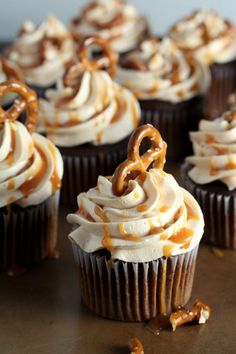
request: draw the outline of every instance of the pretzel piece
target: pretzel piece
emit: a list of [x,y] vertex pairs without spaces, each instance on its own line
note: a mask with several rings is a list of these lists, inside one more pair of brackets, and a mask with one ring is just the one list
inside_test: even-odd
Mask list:
[[13,121],[17,120],[21,113],[25,110],[27,110],[27,115],[25,124],[30,133],[35,131],[37,123],[38,115],[38,103],[36,93],[23,83],[13,80],[9,80],[0,84],[0,97],[6,94],[11,93],[15,93],[20,97],[15,100],[12,106],[6,111],[0,106],[0,123],[2,123],[6,120]]
[[[79,59],[80,61],[84,66],[86,70],[92,71],[101,69],[106,68],[108,72],[111,77],[114,77],[116,69],[118,58],[117,53],[113,52],[108,43],[108,42],[101,38],[96,36],[91,36],[84,38],[80,45],[79,50]],[[91,59],[89,56],[89,48],[94,45],[102,48],[103,54],[102,56],[95,59]]]
[[[112,189],[114,194],[119,196],[123,194],[125,189],[125,181],[131,179],[134,172],[136,173],[136,176],[144,172],[149,168],[152,162],[154,167],[162,169],[165,163],[166,149],[167,147],[160,134],[152,125],[148,124],[139,127],[134,131],[129,141],[128,148],[128,158],[122,163],[116,169],[112,179]],[[151,148],[147,151],[140,157],[140,146],[144,138],[149,138],[151,142]]]
[[14,65],[8,60],[2,56],[0,56],[0,60],[2,67],[3,71],[6,75],[8,79],[12,79],[17,80],[23,82],[24,80],[23,74],[19,68]]
[[133,338],[131,339],[130,339],[128,343],[128,347],[131,353],[129,354],[144,354],[144,349],[143,345],[139,339],[137,338]]

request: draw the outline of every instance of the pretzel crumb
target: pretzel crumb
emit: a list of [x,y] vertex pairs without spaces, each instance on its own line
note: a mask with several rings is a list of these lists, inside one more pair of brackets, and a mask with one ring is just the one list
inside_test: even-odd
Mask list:
[[199,300],[197,300],[194,304],[191,309],[188,309],[182,308],[171,314],[169,319],[172,326],[173,331],[175,331],[177,327],[187,323],[196,322],[198,322],[198,324],[205,324],[208,319],[209,319],[211,311],[210,307]]
[[211,250],[214,255],[218,257],[222,257],[220,258],[224,257],[224,253],[221,249],[214,247],[212,247]]
[[139,339],[137,338],[133,338],[131,339],[130,339],[128,343],[128,347],[130,351],[130,354],[144,354],[144,349],[143,345]]

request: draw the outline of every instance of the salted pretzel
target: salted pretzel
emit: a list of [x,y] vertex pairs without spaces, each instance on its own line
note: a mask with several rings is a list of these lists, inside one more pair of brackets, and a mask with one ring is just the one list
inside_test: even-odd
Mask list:
[[[95,36],[85,37],[80,43],[78,55],[79,59],[79,62],[70,62],[65,72],[63,80],[65,87],[76,87],[79,85],[82,74],[86,71],[93,71],[102,69],[106,68],[110,76],[113,77],[115,73],[117,61],[117,56],[110,48],[108,43],[104,40],[98,37]],[[89,56],[89,48],[94,45],[101,47],[103,51],[103,55],[95,59],[91,59]]]
[[2,123],[6,120],[12,122],[16,120],[25,109],[27,112],[27,116],[25,124],[30,133],[31,132],[35,131],[37,122],[38,114],[38,103],[36,93],[24,84],[20,82],[13,80],[9,80],[0,84],[0,99],[4,95],[10,93],[16,93],[19,97],[14,102],[12,106],[6,111],[0,106],[0,123]]
[[[135,172],[135,176],[136,176],[144,172],[149,168],[152,163],[154,167],[162,169],[165,163],[166,149],[167,147],[160,134],[152,125],[148,124],[139,127],[134,131],[129,141],[128,148],[128,159],[126,160],[118,166],[112,178],[112,189],[114,194],[119,196],[123,194],[125,190],[125,181],[131,179]],[[140,146],[144,138],[149,138],[151,142],[151,148],[146,151],[141,157],[140,154]]]

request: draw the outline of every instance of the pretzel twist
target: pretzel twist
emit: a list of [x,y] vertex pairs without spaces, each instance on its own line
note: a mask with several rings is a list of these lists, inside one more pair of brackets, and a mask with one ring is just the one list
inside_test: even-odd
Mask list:
[[0,84],[0,97],[6,94],[11,93],[15,93],[20,97],[15,100],[12,106],[6,111],[0,106],[0,124],[7,120],[11,122],[16,120],[24,110],[27,110],[27,115],[25,124],[29,132],[35,131],[38,117],[38,103],[36,93],[24,84],[20,82],[13,80],[9,80]]
[[[151,124],[147,124],[139,127],[134,131],[129,141],[128,148],[128,159],[119,165],[115,171],[112,180],[112,189],[114,194],[119,196],[123,194],[125,190],[125,181],[126,181],[132,178],[133,173],[136,173],[136,176],[144,172],[149,168],[152,163],[154,163],[153,166],[162,170],[165,163],[166,149],[167,147],[160,134]],[[151,148],[146,151],[141,157],[140,154],[140,146],[144,138],[149,138],[151,142]]]

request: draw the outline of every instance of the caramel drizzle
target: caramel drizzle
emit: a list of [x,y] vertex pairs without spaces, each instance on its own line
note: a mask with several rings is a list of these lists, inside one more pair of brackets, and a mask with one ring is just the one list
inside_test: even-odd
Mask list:
[[139,236],[134,234],[128,233],[126,232],[123,224],[121,223],[119,223],[118,226],[119,231],[121,234],[123,238],[124,239],[130,241],[140,241],[138,242],[142,241],[142,237]]
[[[232,156],[228,156],[228,160],[226,166],[225,164],[225,169],[228,170],[232,170],[236,169],[236,162],[235,162],[233,157]],[[214,163],[212,159],[210,161],[211,164],[210,173],[211,176],[215,176],[219,174],[221,169],[214,166]]]
[[49,149],[53,157],[54,163],[54,168],[53,173],[50,179],[51,185],[52,185],[52,189],[53,193],[57,191],[57,190],[61,188],[61,178],[59,177],[55,161],[56,161],[56,150],[53,144],[51,142],[49,145]]
[[41,163],[40,167],[37,172],[34,176],[30,175],[26,181],[26,182],[23,183],[19,189],[22,194],[27,198],[31,192],[32,193],[35,190],[38,185],[43,178],[48,167],[48,164],[46,156],[42,150],[38,147],[37,146],[37,150],[40,156],[40,161],[41,159],[40,165]]
[[11,124],[10,126],[11,142],[11,146],[10,151],[7,157],[7,164],[10,166],[12,166],[14,162],[14,155],[16,144],[15,130],[14,129]]

